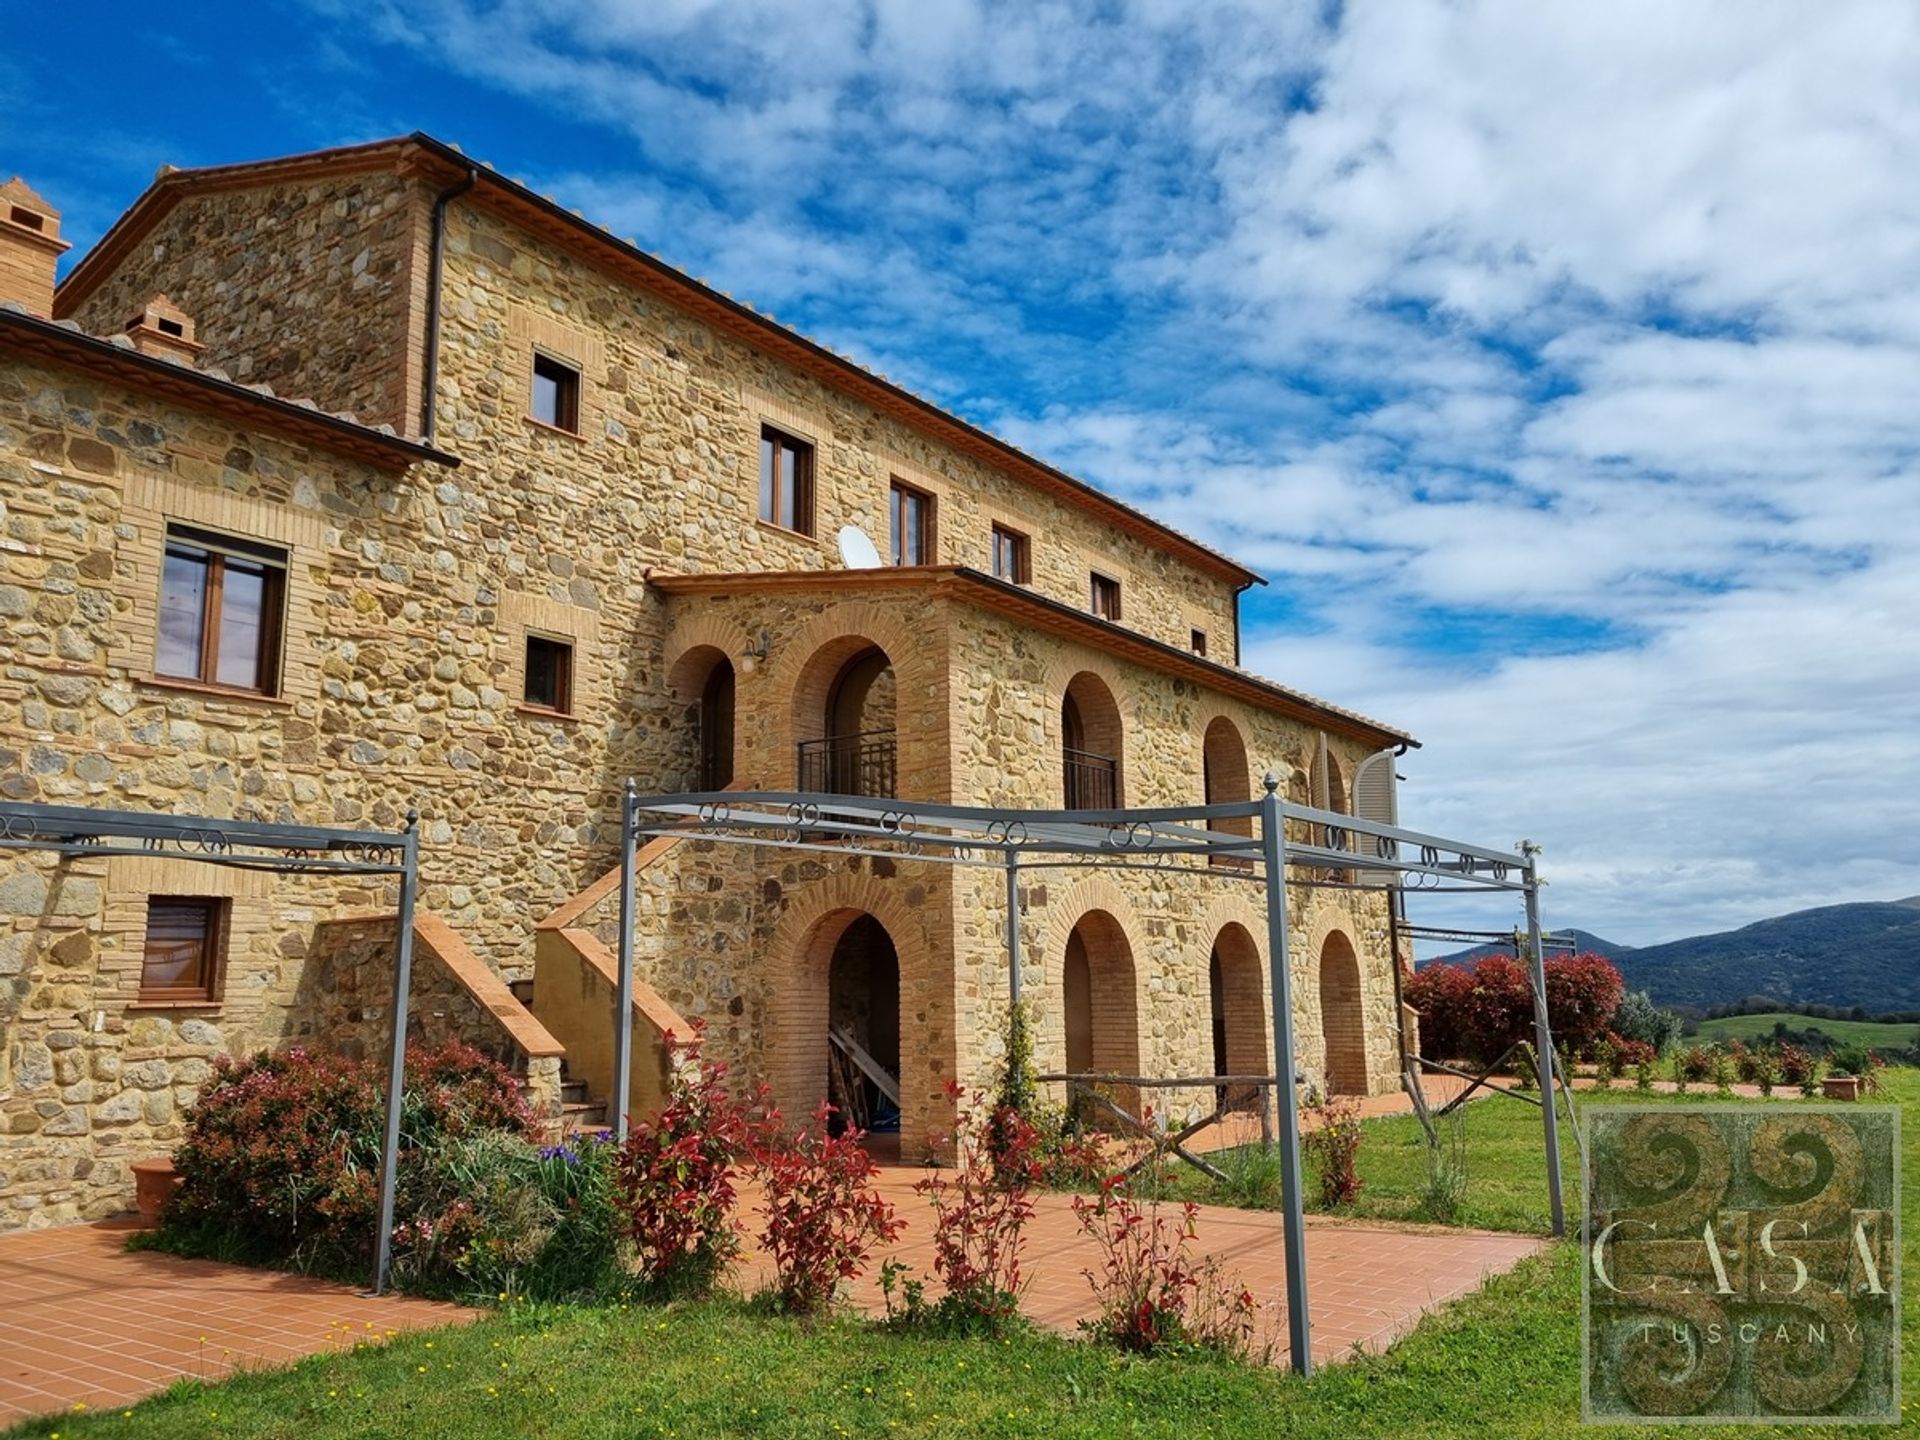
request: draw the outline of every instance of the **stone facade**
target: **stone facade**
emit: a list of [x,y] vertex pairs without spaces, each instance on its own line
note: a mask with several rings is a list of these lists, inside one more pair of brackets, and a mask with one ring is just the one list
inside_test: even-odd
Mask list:
[[[901,798],[1034,807],[1062,804],[1063,697],[1082,696],[1129,805],[1251,798],[1270,769],[1297,800],[1316,792],[1322,750],[1344,776],[1397,732],[1183,657],[1195,629],[1230,659],[1244,571],[940,428],[827,361],[792,362],[793,336],[756,341],[695,287],[640,274],[597,233],[574,238],[491,176],[446,208],[435,411],[458,468],[377,466],[195,404],[176,387],[119,384],[0,347],[0,795],[13,799],[394,829],[419,810],[424,906],[498,983],[535,979],[532,1010],[593,1069],[597,945],[612,940],[607,871],[619,788],[696,789],[703,770],[703,688],[723,662],[732,676],[734,785],[791,788],[801,744],[827,740],[847,666],[877,652],[858,726],[888,733],[892,782]],[[0,855],[0,995],[7,1040],[0,1066],[0,1227],[100,1213],[125,1197],[124,1161],[164,1150],[211,1056],[304,1039],[364,1048],[377,1037],[388,886],[336,877],[284,881],[168,861],[68,862]],[[915,862],[765,853],[693,839],[652,850],[640,886],[639,952],[649,1033],[706,1020],[716,1048],[804,1113],[822,1090],[828,1024],[851,1004],[864,1034],[885,1037],[835,968],[840,942],[863,915],[880,922],[897,964],[901,1131],[910,1154],[944,1121],[943,1082],[988,1077],[1006,1020],[1001,877]],[[57,306],[89,329],[117,332],[160,291],[193,321],[202,363],[412,432],[423,407],[431,215],[450,178],[399,145],[393,164],[358,158],[162,180],[83,264]],[[1066,1064],[1069,950],[1093,977],[1096,1044],[1149,1074],[1214,1070],[1209,963],[1218,952],[1230,1065],[1266,1067],[1265,968],[1258,888],[1225,869],[1192,877],[1035,870],[1023,890],[1025,973],[1046,1069]],[[289,558],[278,691],[254,696],[155,678],[158,571],[170,522],[273,543]],[[1289,902],[1302,1061],[1316,1076],[1370,1091],[1397,1083],[1396,980],[1382,899],[1301,887]],[[136,995],[148,894],[218,895],[232,907],[220,995],[198,1011],[154,1011]],[[935,497],[933,567],[849,574],[830,542],[842,524],[883,537],[893,479]],[[758,521],[759,443],[768,424],[815,446],[813,535]],[[428,960],[416,996],[449,1032],[494,1038],[550,1083],[556,1058],[488,1030],[488,982]],[[572,646],[572,704],[563,715],[523,704],[528,635]],[[578,367],[578,434],[529,417],[534,354]],[[1033,616],[981,579],[995,523],[1029,536]],[[1093,570],[1122,582],[1121,627],[1081,619]]]

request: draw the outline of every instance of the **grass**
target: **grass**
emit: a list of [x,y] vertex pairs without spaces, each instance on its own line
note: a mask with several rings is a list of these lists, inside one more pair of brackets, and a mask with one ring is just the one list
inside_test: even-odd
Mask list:
[[[995,1436],[1338,1437],[1431,1437],[1436,1440],[1566,1436],[1578,1425],[1579,1288],[1577,1247],[1565,1243],[1434,1315],[1388,1353],[1326,1368],[1310,1380],[1206,1358],[1139,1361],[1060,1337],[1033,1332],[999,1343],[904,1335],[852,1318],[808,1326],[769,1316],[734,1300],[656,1310],[520,1307],[465,1328],[400,1337],[387,1345],[205,1386],[182,1386],[123,1415],[62,1416],[28,1423],[13,1435],[176,1440],[225,1435],[306,1440],[542,1437],[715,1436]],[[1536,1109],[1498,1098],[1468,1107],[1468,1223],[1543,1228]],[[1360,1167],[1369,1187],[1356,1212],[1393,1215],[1426,1191],[1425,1163],[1407,1132],[1413,1121],[1369,1121]],[[1920,1145],[1905,1152],[1903,1187],[1909,1269],[1920,1228]],[[1688,1426],[1640,1431],[1695,1440],[1791,1432]],[[1889,1071],[1889,1099],[1920,1105],[1920,1070]],[[1904,1298],[1907,1369],[1914,1372],[1915,1285]],[[1582,1098],[1582,1103],[1640,1099],[1630,1088]]]
[[1792,1012],[1766,1012],[1757,1014],[1724,1017],[1699,1021],[1697,1037],[1682,1039],[1681,1045],[1733,1038],[1749,1041],[1772,1038],[1775,1023],[1784,1022],[1791,1030],[1818,1029],[1841,1043],[1858,1043],[1877,1049],[1902,1050],[1920,1041],[1920,1026],[1913,1023],[1889,1023],[1820,1018]]

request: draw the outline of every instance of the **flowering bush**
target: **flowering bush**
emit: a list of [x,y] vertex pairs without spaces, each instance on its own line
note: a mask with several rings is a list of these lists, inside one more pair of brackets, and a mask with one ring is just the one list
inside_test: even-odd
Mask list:
[[[246,1260],[293,1264],[330,1273],[361,1273],[372,1255],[378,1208],[378,1178],[384,1134],[384,1075],[375,1063],[297,1048],[236,1061],[222,1056],[188,1116],[186,1135],[173,1157],[182,1181],[164,1217],[163,1242]],[[410,1048],[401,1119],[401,1188],[418,1155],[447,1139],[496,1131],[525,1136],[535,1121],[509,1072],[470,1047],[455,1043],[432,1049]]]
[[1318,1171],[1322,1206],[1328,1210],[1349,1204],[1357,1198],[1362,1187],[1356,1166],[1358,1152],[1363,1136],[1357,1100],[1346,1096],[1323,1096],[1307,1108],[1308,1125],[1301,1139],[1302,1148]]
[[482,1301],[508,1296],[547,1301],[607,1298],[626,1289],[626,1274],[619,1264],[613,1196],[614,1144],[599,1136],[542,1148],[507,1132],[493,1131],[447,1139],[417,1157],[403,1189],[405,1219],[394,1228],[395,1284],[415,1292]]
[[[1032,1189],[1041,1176],[1039,1131],[1018,1112],[1005,1105],[988,1106],[987,1097],[976,1090],[959,1109],[955,1136],[957,1164],[952,1181],[933,1176],[916,1184],[915,1191],[929,1197],[935,1212],[934,1268],[946,1291],[932,1317],[961,1330],[996,1333],[1018,1314],[1019,1297],[1026,1283],[1020,1266],[1024,1227],[1035,1211]],[[948,1082],[948,1099],[961,1102],[964,1093],[956,1082]]]
[[[1657,1050],[1649,1043],[1609,1033],[1602,1042],[1611,1050],[1613,1073],[1616,1078],[1630,1069],[1636,1070],[1642,1066],[1652,1066],[1658,1056]],[[1596,1060],[1601,1053],[1596,1045]]]
[[[1526,967],[1510,956],[1490,954],[1468,967],[1445,963],[1428,965],[1406,983],[1405,998],[1421,1015],[1422,1050],[1434,1058],[1464,1058],[1490,1063],[1517,1041],[1531,1037],[1533,1021],[1532,996]],[[1601,956],[1585,954],[1545,961],[1548,1010],[1557,1043],[1576,1055],[1590,1056],[1619,1007],[1626,988],[1617,969]]]
[[1250,1344],[1257,1306],[1251,1291],[1226,1287],[1216,1264],[1192,1262],[1188,1252],[1197,1232],[1198,1206],[1189,1200],[1172,1216],[1162,1214],[1157,1199],[1143,1206],[1132,1194],[1127,1175],[1108,1176],[1095,1197],[1076,1195],[1071,1204],[1080,1228],[1100,1247],[1101,1269],[1086,1273],[1099,1301],[1099,1317],[1081,1324],[1090,1333],[1125,1350],[1145,1354],[1183,1345],[1241,1352]]
[[756,1125],[749,1147],[755,1174],[765,1189],[765,1224],[761,1239],[775,1262],[778,1299],[785,1310],[801,1314],[817,1313],[830,1303],[841,1281],[858,1276],[874,1246],[895,1238],[905,1226],[872,1186],[875,1164],[860,1143],[861,1132],[850,1129],[834,1137],[827,1132],[833,1108],[822,1102],[806,1126],[790,1137],[782,1134],[778,1112],[770,1112]]
[[1817,1064],[1816,1058],[1811,1051],[1792,1043],[1783,1043],[1778,1048],[1776,1056],[1782,1082],[1796,1086],[1802,1086]]
[[696,1022],[692,1036],[684,1041],[666,1038],[673,1061],[667,1102],[654,1121],[634,1124],[617,1157],[617,1198],[623,1233],[634,1243],[640,1275],[649,1285],[670,1293],[703,1293],[741,1248],[732,1217],[736,1198],[735,1175],[745,1156],[749,1134],[748,1112],[725,1089],[726,1065],[703,1058],[704,1026]]

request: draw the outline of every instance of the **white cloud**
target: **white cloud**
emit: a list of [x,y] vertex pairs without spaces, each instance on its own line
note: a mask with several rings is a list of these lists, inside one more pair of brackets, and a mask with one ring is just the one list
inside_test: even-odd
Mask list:
[[[1429,743],[1407,762],[1409,815],[1427,828],[1547,843],[1556,918],[1638,943],[1813,903],[1920,891],[1920,844],[1901,823],[1920,782],[1920,642],[1920,203],[1910,182],[1920,150],[1920,13],[1905,3],[1415,3],[1344,7],[1331,31],[1310,6],[1064,3],[752,4],[602,0],[580,8],[436,0],[380,12],[383,33],[468,76],[627,138],[632,164],[586,175],[529,145],[538,183],[666,254],[1270,571],[1293,605],[1286,628],[1254,629],[1249,658],[1278,677],[1408,725]],[[1587,651],[1544,654],[1565,616]]]

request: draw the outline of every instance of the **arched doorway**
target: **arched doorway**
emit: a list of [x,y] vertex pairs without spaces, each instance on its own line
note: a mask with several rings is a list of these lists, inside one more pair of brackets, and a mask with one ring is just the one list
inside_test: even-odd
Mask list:
[[[1268,1056],[1268,1024],[1259,953],[1249,932],[1237,922],[1223,926],[1213,944],[1209,960],[1209,990],[1212,1031],[1212,1073],[1219,1075],[1270,1075]],[[1234,1109],[1257,1109],[1262,1097],[1258,1087],[1228,1087],[1218,1098]]]
[[[1063,956],[1062,991],[1066,1073],[1138,1074],[1140,1050],[1135,971],[1130,945],[1118,921],[1105,911],[1094,910],[1081,917],[1068,935]],[[1107,1092],[1118,1103],[1138,1115],[1138,1092],[1130,1088],[1111,1088]]]
[[1108,685],[1092,672],[1080,672],[1073,677],[1062,696],[1063,808],[1101,810],[1120,808],[1124,803],[1122,764],[1123,738],[1119,708]]
[[699,788],[708,791],[724,789],[733,782],[734,774],[736,679],[733,664],[722,656],[713,666],[702,689],[698,723],[699,745]]
[[667,679],[677,705],[676,746],[690,789],[719,790],[732,783],[735,774],[736,728],[735,668],[726,652],[714,644],[698,644],[687,650],[671,665]]
[[1322,946],[1319,968],[1320,1015],[1324,1045],[1324,1076],[1328,1093],[1362,1095],[1368,1093],[1363,996],[1359,959],[1347,935],[1336,930],[1328,935]]
[[827,968],[827,1055],[826,1096],[837,1112],[833,1123],[836,1130],[848,1124],[878,1133],[897,1133],[900,1127],[899,1086],[901,1071],[900,977],[898,957],[893,941],[879,921],[867,913],[850,921],[834,945]]
[[854,636],[824,648],[809,660],[795,695],[795,732],[798,743],[798,789],[876,798],[896,795],[897,718],[897,684],[890,657],[880,647]]

